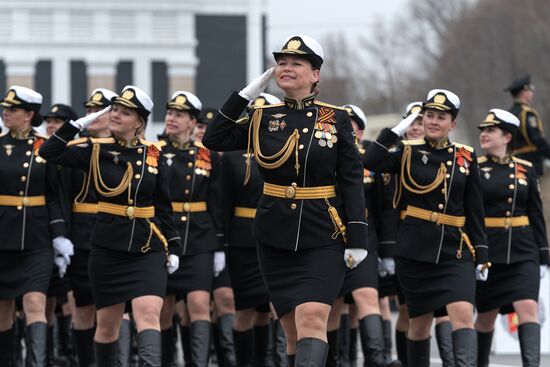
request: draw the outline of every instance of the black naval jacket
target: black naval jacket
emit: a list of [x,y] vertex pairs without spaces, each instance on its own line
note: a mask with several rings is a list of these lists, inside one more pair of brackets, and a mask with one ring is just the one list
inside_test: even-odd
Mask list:
[[250,177],[248,183],[244,186],[244,181],[246,174],[246,151],[225,152],[222,158],[223,176],[223,197],[224,219],[224,231],[226,244],[231,247],[239,247],[256,248],[256,241],[252,236],[254,219],[235,215],[235,208],[247,208],[255,210],[262,195],[263,182],[260,175],[257,163],[254,159],[251,160]]
[[174,211],[174,219],[177,224],[177,228],[182,238],[182,251],[179,255],[193,255],[206,252],[223,251],[222,212],[222,206],[221,191],[222,179],[220,161],[218,154],[207,149],[197,142],[192,142],[180,148],[177,144],[167,139],[161,141],[162,153],[167,165],[170,186],[170,194],[172,202],[184,203],[207,202],[207,211],[192,212],[188,211],[180,212]]
[[2,241],[0,241],[0,250],[28,250],[52,247],[52,239],[61,236],[66,236],[66,229],[56,189],[58,185],[58,168],[38,154],[39,147],[46,141],[47,137],[40,136],[34,130],[30,130],[24,137],[18,138],[8,130],[0,136],[0,145],[2,149],[0,153],[0,196],[22,197],[45,196],[46,205],[32,206],[16,206],[0,205],[0,230],[2,234]]
[[[328,211],[328,205],[324,199],[299,200],[263,195],[260,199],[254,224],[254,237],[266,245],[294,251],[339,243],[349,248],[367,248],[367,230],[363,182],[363,169],[348,113],[343,109],[316,101],[312,95],[301,101],[286,99],[284,103],[260,107],[263,111],[259,132],[260,149],[264,155],[270,156],[281,150],[288,138],[297,130],[299,134],[298,151],[299,171],[296,170],[295,151],[286,162],[276,169],[258,168],[264,182],[288,187],[294,184],[300,187],[313,187],[335,185],[337,197],[327,199],[337,211],[347,229],[347,244],[340,235],[334,237],[335,227]],[[238,118],[249,102],[235,92],[226,102],[215,119],[209,126],[203,139],[203,144],[213,150],[222,151],[247,149],[250,119],[237,124]],[[315,137],[317,123],[324,124],[323,129],[331,129],[336,136],[329,144],[328,140]],[[324,140],[324,146],[320,145],[320,140]]]
[[517,134],[516,139],[517,139],[514,152],[517,157],[533,162],[535,170],[539,176],[543,174],[543,157],[550,158],[550,145],[544,136],[543,125],[541,120],[536,110],[526,104],[516,101],[510,110],[520,121],[520,134]]
[[[164,160],[160,156],[155,159],[157,166],[152,165],[150,155],[158,155],[159,148],[144,140],[133,140],[129,147],[113,138],[96,139],[92,138],[81,138],[68,143],[80,130],[67,122],[41,147],[40,153],[49,160],[63,166],[75,168],[90,172],[93,144],[99,144],[99,169],[105,185],[112,188],[120,184],[129,162],[133,168],[133,177],[131,177],[131,191],[129,195],[127,189],[113,197],[106,197],[97,192],[97,201],[124,206],[129,206],[129,198],[134,207],[143,207],[154,206],[155,216],[151,220],[160,230],[166,239],[171,253],[180,253],[179,244],[180,238],[174,223],[168,187],[168,178]],[[98,212],[92,234],[92,244],[118,251],[141,252],[150,237],[151,251],[165,251],[158,236],[151,232],[151,227],[145,218],[131,218],[107,213]],[[94,187],[94,177],[91,177],[90,187]]]
[[[447,170],[445,178],[441,184],[428,194],[416,194],[403,187],[402,199],[402,207],[412,206],[433,212],[466,217],[464,229],[475,249],[477,263],[482,264],[488,262],[488,248],[485,234],[483,206],[478,166],[473,148],[455,143],[450,143],[444,147],[435,148],[427,140],[403,141],[403,144],[411,146],[411,162],[410,175],[420,185],[427,185],[433,182],[442,162]],[[418,261],[435,263],[453,259],[472,262],[472,257],[466,244],[461,241],[461,233],[457,227],[439,224],[414,217],[407,216],[399,226],[394,255]],[[401,168],[404,145],[388,151],[399,137],[389,129],[383,129],[375,142],[367,148],[365,163],[367,168],[380,169],[386,173],[399,173]],[[463,250],[458,254],[461,242]]]
[[490,156],[483,156],[478,158],[480,170],[485,216],[501,218],[525,216],[529,217],[529,225],[504,228],[487,227],[486,231],[490,249],[489,260],[496,264],[509,264],[532,260],[548,266],[549,260],[548,243],[537,176],[531,162],[516,158],[500,160]]

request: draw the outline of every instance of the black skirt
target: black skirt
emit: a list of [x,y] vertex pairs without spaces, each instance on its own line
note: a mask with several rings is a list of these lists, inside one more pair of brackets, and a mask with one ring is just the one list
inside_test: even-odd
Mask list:
[[186,299],[188,292],[203,290],[209,293],[213,290],[213,252],[206,252],[193,255],[180,257],[179,269],[168,277],[168,285],[166,295],[175,295],[177,300]]
[[354,290],[362,288],[373,288],[377,289],[378,285],[378,251],[370,251],[366,259],[359,264],[356,268],[352,269],[346,268],[346,272],[343,284],[338,297],[342,297],[353,292]]
[[[59,278],[59,272],[58,268],[54,263],[52,267],[52,272],[50,280],[50,284],[48,290],[47,297],[56,297],[58,304],[62,304],[62,301],[67,299],[67,293],[71,290],[71,286],[68,274],[66,273],[63,278]],[[71,264],[73,258],[71,256]]]
[[122,303],[126,303],[137,297],[149,295],[164,297],[166,289],[167,278],[166,255],[162,252],[134,253],[110,250],[100,246],[92,246],[89,261],[89,274],[93,296],[97,309]]
[[421,262],[403,258],[397,256],[396,261],[397,276],[407,304],[410,317],[414,318],[425,314],[432,313],[437,317],[446,315],[446,305],[454,302],[463,301],[475,304],[475,289],[476,285],[475,274],[475,266],[473,262],[461,261],[453,259],[442,262],[438,264]]
[[230,276],[232,280],[236,309],[241,310],[258,307],[269,303],[269,295],[265,284],[261,274],[256,247],[229,247],[227,256],[227,260]]
[[231,278],[227,260],[226,261],[226,265],[222,271],[218,274],[218,276],[213,278],[213,284],[212,289],[215,290],[219,288],[231,288],[232,286]]
[[39,292],[46,295],[49,287],[53,264],[53,252],[51,248],[19,251],[0,251],[0,299],[14,299],[27,293],[32,292]]
[[383,277],[379,277],[378,282],[378,289],[379,297],[382,298],[390,296],[393,296],[397,294],[396,287],[396,279],[395,275],[388,275]]
[[479,281],[477,283],[476,300],[478,312],[487,312],[498,308],[501,314],[506,314],[514,311],[512,303],[519,300],[529,299],[538,301],[540,281],[539,265],[534,261],[523,262],[506,265],[495,264],[490,268],[487,281],[483,282]]
[[92,305],[94,304],[94,302],[90,282],[89,274],[88,270],[89,264],[90,251],[82,249],[75,249],[75,253],[71,258],[71,263],[68,269],[68,273],[75,300],[76,306],[81,307]]
[[345,276],[344,246],[337,244],[295,251],[291,251],[268,246],[259,242],[258,249],[258,255],[260,268],[270,296],[271,300],[279,318],[294,310],[298,305],[308,302],[317,302],[332,305],[339,293]]

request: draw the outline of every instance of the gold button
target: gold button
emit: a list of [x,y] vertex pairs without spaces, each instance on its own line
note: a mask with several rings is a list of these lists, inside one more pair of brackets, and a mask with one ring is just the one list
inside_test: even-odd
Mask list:
[[300,150],[304,148],[304,145],[302,144],[300,144],[299,147]]
[[511,216],[511,212],[510,211],[506,211],[506,216],[509,216],[507,217]]
[[22,192],[21,190],[19,193],[20,196],[23,196],[24,194],[23,190]]
[[134,203],[133,199],[129,199],[128,202],[130,205],[133,205]]
[[189,181],[191,180],[191,175],[186,175],[185,178],[188,182]]
[[181,221],[185,221],[183,222],[187,221],[187,216],[182,216],[181,219]]
[[308,133],[309,129],[307,128],[303,128],[302,132],[304,133]]
[[26,142],[30,145],[33,144],[33,140],[31,139],[30,139]]
[[515,177],[515,176],[512,172],[509,176],[510,179],[514,179]]
[[187,165],[187,167],[191,168],[192,166],[193,168],[193,163],[192,162],[188,162]]
[[449,160],[449,162],[448,160],[446,164],[449,166],[451,166],[453,164],[452,161]]
[[453,153],[454,149],[451,147],[449,148],[448,149],[448,153]]
[[293,202],[290,206],[290,208],[294,210],[295,208],[296,210],[297,205],[294,203]]
[[141,166],[142,165],[142,161],[141,160],[137,160],[139,161],[136,161],[136,165]]
[[185,193],[186,195],[190,193],[190,190],[189,189],[185,189],[184,191],[184,195]]
[[441,188],[441,193],[444,194],[446,193],[446,191],[444,187],[442,190]]
[[23,205],[24,206],[28,206],[30,201],[29,202],[29,198],[27,197],[23,197],[22,201]]
[[143,153],[143,149],[142,148],[138,148],[137,151],[138,155],[139,154]]
[[510,196],[507,200],[507,202],[511,204],[513,202],[513,198],[511,197]]
[[192,150],[189,150],[189,154],[192,155],[196,154],[195,153],[194,149],[190,149]]
[[448,172],[446,175],[446,178],[450,178],[450,174]]
[[307,112],[306,115],[308,117],[312,117],[313,115],[314,114],[310,111],[311,112]]
[[439,205],[438,203],[438,207],[441,211],[444,207],[444,205],[440,203]]
[[140,179],[141,177],[141,175],[139,174],[135,174],[134,178],[135,176],[135,179]]
[[430,216],[430,221],[433,222],[437,222],[439,214],[440,213],[434,212],[432,212]]
[[515,186],[514,184],[510,184],[509,187],[510,190],[514,190]]
[[31,151],[27,151],[25,154],[27,155],[25,156],[30,156],[32,154]]
[[514,163],[509,163],[509,167],[512,168],[514,168]]
[[189,211],[190,209],[190,204],[188,203],[184,203],[183,206],[183,210],[185,211]]
[[26,161],[23,165],[24,168],[28,168],[29,167],[29,163],[27,162]]
[[22,206],[17,206],[17,210],[22,210]]
[[25,177],[27,176],[21,176],[21,181],[24,182],[25,182],[27,178]]

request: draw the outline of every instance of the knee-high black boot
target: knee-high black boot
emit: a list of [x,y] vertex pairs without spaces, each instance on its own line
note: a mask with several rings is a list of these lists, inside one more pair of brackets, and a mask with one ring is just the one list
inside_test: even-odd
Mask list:
[[237,363],[238,367],[254,367],[254,353],[255,347],[254,332],[253,328],[243,331],[233,330]]
[[397,357],[402,363],[404,367],[407,367],[407,343],[406,332],[403,332],[396,329],[395,332],[396,347],[397,353]]
[[435,329],[436,339],[441,360],[442,360],[442,367],[455,367],[454,360],[452,338],[452,326],[450,321],[445,321],[436,325]]
[[319,339],[315,338],[305,338],[298,341],[296,347],[296,352],[294,366],[297,367],[324,367],[325,365],[329,347],[327,343]]
[[148,329],[140,332],[136,335],[137,345],[138,345],[139,367],[161,367],[161,335],[160,331],[152,329]]
[[74,329],[73,333],[77,355],[80,367],[89,367],[95,363],[95,360],[93,347],[94,327],[84,330],[78,330]]
[[0,365],[8,367],[15,367],[14,350],[14,327],[10,328],[10,329],[0,332]]
[[273,360],[276,367],[287,367],[288,361],[286,354],[286,338],[282,327],[279,320],[272,320],[272,344]]
[[358,328],[351,328],[350,326],[350,334],[349,363],[350,367],[355,367],[357,366],[358,344]]
[[540,363],[540,324],[530,322],[532,323],[525,323],[519,325],[518,331],[522,361],[523,367],[539,367]]
[[270,324],[262,326],[254,326],[254,346],[256,366],[261,367],[273,367],[273,362],[270,352],[269,354],[270,336]]
[[477,331],[478,358],[477,363],[477,367],[489,367],[489,358],[491,350],[493,335],[494,331],[488,332],[483,332]]
[[207,367],[209,358],[210,342],[211,326],[211,322],[202,320],[200,321],[196,321],[191,324],[190,336],[191,348],[191,366],[196,367]]
[[102,343],[94,342],[95,353],[95,357],[97,365],[97,367],[118,367],[117,350],[117,341],[110,343]]
[[386,361],[388,361],[388,362],[392,360],[392,336],[391,338],[392,331],[392,327],[391,320],[384,320],[382,321],[383,325],[384,347]]
[[415,341],[407,339],[407,365],[413,367],[429,367],[430,363],[430,338],[422,340],[415,340]]
[[293,355],[287,355],[287,363],[289,367],[294,367],[295,365],[295,359],[296,355],[295,354]]
[[339,332],[339,349],[340,367],[349,367],[350,335],[349,314],[342,314],[341,316]]
[[17,317],[14,325],[14,329],[15,333],[14,340],[15,345],[14,350],[14,355],[13,357],[15,366],[18,367],[23,366],[23,348],[22,344],[26,334],[26,329],[25,320],[21,317]]
[[27,326],[26,335],[26,347],[27,345],[26,363],[27,367],[41,367],[46,366],[46,352],[47,334],[48,324],[41,322],[35,322]]
[[328,350],[327,358],[325,366],[328,367],[340,367],[339,360],[339,329],[327,332]]
[[235,350],[233,335],[233,326],[234,314],[224,314],[220,316],[218,316],[216,327],[217,325],[217,328],[219,343],[221,351],[221,356],[223,359],[223,363],[224,367],[237,367],[236,361]]
[[453,349],[455,360],[455,367],[477,367],[477,333],[475,329],[464,328],[452,332]]
[[191,366],[191,347],[190,328],[189,326],[185,326],[180,324],[179,329],[180,327],[180,332],[182,349],[184,365],[185,367]]
[[365,317],[359,321],[359,326],[361,337],[361,342],[364,356],[366,361],[368,357],[369,367],[402,367],[401,361],[386,361],[384,350],[384,340],[382,326],[382,319],[380,315],[373,314]]
[[162,363],[161,363],[163,367],[172,367],[176,366],[176,362],[174,358],[174,330],[172,326],[166,329],[161,331],[161,335],[162,355],[161,359]]
[[132,333],[132,326],[130,320],[123,319],[121,325],[119,335],[117,342],[117,349],[118,367],[131,367]]
[[69,366],[76,365],[76,353],[74,344],[74,340],[72,337],[71,329],[72,317],[69,315],[65,315],[59,314],[58,316],[57,314],[58,331],[59,351],[59,355],[63,357],[67,362]]

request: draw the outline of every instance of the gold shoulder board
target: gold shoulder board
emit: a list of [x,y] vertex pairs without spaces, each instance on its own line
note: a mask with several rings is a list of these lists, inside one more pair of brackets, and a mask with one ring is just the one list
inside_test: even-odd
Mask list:
[[463,148],[471,152],[474,152],[474,148],[470,146],[464,144],[456,143],[455,142],[455,146],[458,148]]
[[420,145],[425,144],[425,140],[421,139],[418,139],[414,140],[403,140],[401,141],[403,145]]
[[92,143],[107,144],[114,143],[115,141],[115,139],[111,137],[107,138],[92,138],[90,139]]
[[478,157],[477,160],[478,164],[487,162],[488,160],[486,156],[480,156],[482,157]]
[[522,159],[516,157],[512,157],[513,161],[517,162],[518,163],[522,164],[529,167],[533,167],[533,166],[532,162]]
[[82,144],[87,142],[88,140],[87,136],[82,138],[80,138],[72,140],[67,143],[67,146],[72,146]]
[[[284,103],[275,103],[277,104],[265,105],[259,106],[255,106],[254,109],[265,109],[269,108],[278,107],[284,106]],[[241,120],[239,119],[237,122],[238,122]]]
[[346,111],[345,109],[339,106],[337,106],[323,102],[315,100],[315,102],[314,103],[318,105],[335,109],[339,110]]

